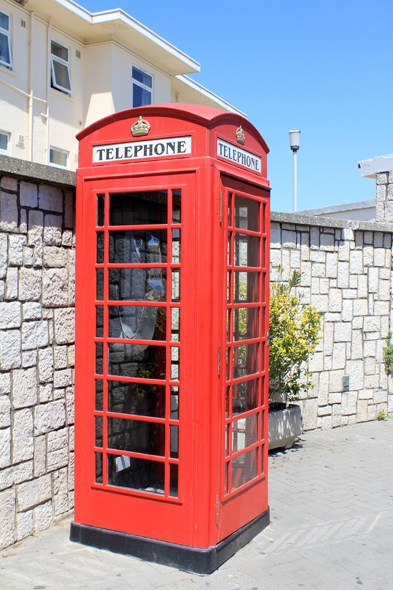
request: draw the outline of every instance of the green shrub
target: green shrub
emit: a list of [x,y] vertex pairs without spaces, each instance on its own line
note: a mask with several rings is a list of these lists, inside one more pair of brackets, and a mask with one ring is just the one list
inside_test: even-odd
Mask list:
[[[315,386],[310,379],[311,373],[306,369],[306,364],[312,355],[321,338],[321,332],[322,316],[312,306],[301,303],[302,295],[293,293],[294,288],[299,286],[301,281],[301,272],[294,271],[288,283],[272,283],[270,294],[270,320],[269,329],[270,335],[269,366],[269,397],[275,394],[284,394],[287,402],[298,400],[301,392],[306,392]],[[282,274],[283,270],[280,266],[278,271]]]

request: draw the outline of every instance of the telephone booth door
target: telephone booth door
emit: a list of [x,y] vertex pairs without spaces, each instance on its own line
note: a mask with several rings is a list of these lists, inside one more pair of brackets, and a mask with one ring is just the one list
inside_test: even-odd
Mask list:
[[268,353],[267,349],[269,264],[268,248],[269,238],[269,197],[267,191],[225,177],[222,181],[223,210],[222,245],[225,271],[223,275],[224,310],[225,320],[223,328],[223,365],[225,369],[221,374],[222,407],[221,484],[220,488],[221,506],[218,533],[218,542],[268,510],[267,493],[267,466],[268,446],[267,439],[268,385]]
[[[192,432],[193,387],[191,379],[184,379],[187,358],[192,358],[192,331],[186,329],[187,316],[182,311],[192,305],[193,291],[182,278],[193,273],[193,249],[181,240],[193,242],[193,225],[186,217],[182,202],[187,199],[193,201],[194,179],[191,173],[132,181],[132,190],[127,179],[105,180],[86,184],[85,197],[90,201],[83,211],[89,211],[90,219],[84,219],[85,258],[80,283],[85,287],[83,316],[86,357],[84,370],[78,377],[84,380],[83,435],[85,456],[79,477],[86,480],[83,503],[78,503],[76,518],[87,524],[159,539],[165,529],[166,540],[185,545],[192,544],[192,498],[190,486],[185,485],[192,475],[192,444],[186,444],[187,433]],[[132,519],[128,511],[131,494],[133,502]]]

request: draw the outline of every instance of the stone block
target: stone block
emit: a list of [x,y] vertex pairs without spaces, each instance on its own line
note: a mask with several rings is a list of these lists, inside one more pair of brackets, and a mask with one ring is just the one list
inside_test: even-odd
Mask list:
[[0,368],[4,371],[21,367],[21,336],[19,330],[0,331]]
[[374,250],[372,246],[364,246],[363,253],[363,262],[364,266],[372,266],[374,261]]
[[344,299],[342,305],[342,320],[343,322],[347,322],[352,321],[353,317],[353,300],[349,299]]
[[[74,487],[74,453],[70,453],[69,455],[68,474],[68,489],[73,491]],[[72,508],[73,504],[70,503],[68,507]]]
[[338,274],[338,258],[337,253],[327,253],[326,258],[326,276],[330,278],[337,278]]
[[43,320],[39,321],[35,321],[23,322],[22,327],[22,350],[27,350],[39,348],[42,348],[48,345],[49,341],[48,326],[48,322]]
[[35,302],[28,302],[23,304],[23,319],[26,320],[36,319],[40,319],[42,314],[42,307],[41,303]]
[[[338,343],[336,342],[333,347],[332,364],[332,370],[344,369],[346,362],[346,348],[345,343],[342,342]],[[331,403],[337,403],[335,402],[328,402]]]
[[357,291],[356,289],[343,289],[342,296],[343,294],[343,299],[354,299],[358,296]]
[[6,232],[18,232],[18,216],[17,197],[14,195],[8,194],[0,191],[0,230]]
[[23,263],[23,248],[27,242],[26,236],[22,235],[9,235],[9,264],[13,266],[21,266]]
[[0,428],[5,428],[11,425],[11,416],[10,411],[11,407],[10,400],[8,396],[4,395],[0,397]]
[[20,209],[20,217],[19,222],[20,220],[19,227],[19,232],[25,234],[27,233],[27,214],[26,209]]
[[374,317],[366,317],[364,318],[363,327],[363,331],[366,332],[379,332],[380,330],[380,317]]
[[357,422],[367,421],[368,415],[368,402],[367,400],[359,399],[357,405]]
[[354,250],[350,252],[350,260],[349,264],[350,274],[361,274],[363,271],[363,255],[362,251],[361,251]]
[[63,268],[67,266],[68,258],[68,253],[67,249],[55,246],[44,246],[44,254],[43,261],[45,266],[52,268]]
[[[75,365],[75,345],[71,345],[73,346],[69,346],[67,351],[68,361],[69,366],[74,367]],[[1,393],[1,388],[0,391]]]
[[333,336],[334,324],[329,322],[325,322],[323,326],[323,332],[324,354],[326,355],[330,355],[332,354],[333,346]]
[[65,466],[68,464],[68,444],[69,440],[68,433],[68,428],[64,428],[54,432],[50,432],[47,437],[47,471],[53,471]]
[[54,348],[54,364],[56,369],[62,369],[67,368],[67,346],[58,346]]
[[272,267],[277,267],[281,265],[281,250],[277,250],[279,249],[275,250],[271,250],[270,255],[270,263]]
[[11,392],[11,377],[10,373],[0,373],[0,394],[9,393]]
[[64,387],[72,385],[72,369],[63,369],[65,370],[61,370],[55,371],[54,376],[54,387]]
[[34,438],[34,477],[39,477],[46,473],[46,458],[47,454],[46,445],[46,436],[39,436]]
[[300,252],[297,250],[292,250],[290,253],[290,261],[291,269],[300,269]]
[[390,302],[388,301],[376,301],[375,300],[374,305],[373,313],[378,316],[378,315],[383,316],[387,316],[389,315],[390,307]]
[[350,322],[342,322],[340,323],[335,323],[334,330],[334,342],[346,342],[351,340],[351,337],[352,327]]
[[348,288],[349,284],[349,264],[346,262],[338,262],[338,269],[337,284],[338,288],[344,289]]
[[21,326],[21,304],[18,302],[0,302],[0,329],[4,329],[17,328]]
[[75,310],[72,308],[64,309],[55,309],[55,340],[57,344],[73,344],[75,339]]
[[70,230],[66,230],[63,232],[62,241],[62,245],[65,246],[70,246],[70,248],[73,244],[74,237],[72,231]]
[[282,246],[286,248],[296,248],[296,232],[294,231],[288,231],[283,229],[281,233],[282,237]]
[[364,374],[363,371],[363,360],[349,360],[346,365],[345,372],[350,378],[350,390],[354,391],[355,390],[359,390],[363,389]]
[[8,266],[8,236],[5,234],[0,234],[0,278],[4,278],[6,275],[7,270]]
[[20,202],[21,206],[33,208],[37,207],[37,185],[27,182],[22,181],[20,184]]
[[330,372],[329,377],[329,393],[334,393],[340,391],[342,391],[343,387],[343,377],[346,371],[342,370],[335,370]]
[[24,247],[23,252],[23,256],[24,266],[32,266],[34,262],[34,247]]
[[16,464],[33,458],[33,420],[32,411],[29,409],[23,409],[14,413],[13,427],[12,429],[13,451],[13,463]]
[[16,300],[18,297],[18,268],[14,267],[9,267],[7,271],[6,285],[5,290],[5,299],[10,300]]
[[313,262],[317,263],[321,263],[325,264],[326,260],[326,254],[327,253],[316,250],[310,252],[310,261]]
[[39,375],[39,379],[40,383],[47,383],[53,381],[53,352],[52,348],[45,348],[40,350],[39,351],[39,361],[38,365]]
[[386,280],[379,280],[378,289],[378,299],[381,300],[390,301],[390,281]]
[[325,277],[325,264],[315,263],[313,263],[311,267],[311,276],[314,277]]
[[51,383],[41,384],[39,388],[39,401],[40,403],[44,403],[50,401],[52,401],[53,397],[53,383],[49,382]]
[[56,269],[44,270],[43,277],[43,304],[47,307],[60,307],[68,305],[68,273],[67,269]]
[[17,540],[19,541],[23,539],[29,535],[34,531],[33,514],[33,510],[32,510],[16,514],[16,522]]
[[34,425],[35,429],[35,436],[47,433],[48,432],[59,429],[65,425],[65,404],[63,400],[59,400],[47,403],[38,405],[35,409]]
[[50,185],[40,185],[39,190],[39,208],[45,210],[59,212],[63,212],[63,196],[62,191],[59,187],[55,187]]
[[320,284],[320,293],[321,295],[330,293],[330,283],[329,279],[327,279],[321,278],[320,280],[319,278]]
[[302,273],[300,285],[303,287],[309,287],[311,284],[311,263],[306,261],[302,261],[301,264],[301,273]]
[[333,251],[334,249],[334,235],[332,234],[322,233],[320,236],[320,246],[321,250],[329,251]]
[[382,201],[378,201],[376,202],[375,221],[378,222],[384,222],[385,220],[385,212],[384,207],[385,203]]
[[387,184],[388,182],[388,172],[381,172],[376,174],[376,185]]
[[368,283],[367,276],[365,275],[359,275],[358,278],[358,292],[357,296],[360,298],[366,298],[368,295],[368,289],[367,287]]
[[303,405],[303,410],[302,414],[303,422],[303,430],[311,430],[316,428],[317,424],[317,413],[318,401],[315,397],[315,399],[308,399],[304,400]]
[[385,265],[385,249],[383,248],[375,248],[374,251],[374,259],[373,263],[375,267],[384,267]]
[[357,299],[353,301],[353,315],[356,316],[364,316],[368,315],[368,303],[367,299]]
[[4,548],[14,543],[16,539],[15,532],[15,490],[7,490],[0,493],[0,548]]
[[335,404],[341,404],[342,398],[342,394],[341,392],[338,392],[334,393],[330,393],[329,396],[329,403],[330,405]]
[[29,212],[28,233],[28,245],[42,245],[43,227],[43,222],[44,218],[43,213],[39,211],[34,210]]
[[361,389],[363,390],[359,391],[358,398],[364,400],[364,399],[371,400],[373,399],[373,395],[374,395],[373,389]]
[[65,191],[65,206],[64,223],[66,228],[72,228],[73,226],[74,214],[74,193],[70,191]]
[[22,268],[19,273],[19,299],[23,301],[39,301],[41,297],[42,287],[42,283],[41,270],[37,269],[27,268]]
[[56,472],[53,476],[54,502],[54,511],[56,516],[63,514],[69,510],[68,495],[68,484],[67,469],[61,469],[60,471]]
[[378,203],[380,202],[384,202],[386,201],[387,191],[387,187],[384,185],[380,185],[376,187],[376,199]]
[[0,429],[0,469],[2,469],[11,465],[11,428]]
[[[278,248],[276,249],[281,249],[281,233],[280,224],[275,222],[271,222],[270,229],[270,245],[271,249]],[[69,227],[68,224],[67,227]]]
[[328,296],[326,295],[312,295],[311,304],[314,308],[315,307],[316,311],[323,313],[328,311]]
[[354,359],[362,359],[363,357],[363,336],[361,330],[353,330],[352,335],[352,339],[351,358]]
[[50,501],[35,508],[34,507],[34,511],[35,531],[37,532],[48,529],[53,522],[53,513],[52,502]]
[[364,249],[363,248],[363,232],[361,231],[355,231],[355,249],[360,250]]
[[7,190],[16,192],[18,187],[18,182],[16,178],[9,177],[5,176],[4,175],[1,179],[1,188]]
[[350,244],[349,242],[341,241],[339,245],[338,258],[338,260],[344,262],[348,262],[349,260]]
[[342,308],[342,293],[341,289],[330,289],[329,294],[329,312],[341,312]]
[[45,215],[44,239],[44,243],[48,245],[54,245],[60,246],[62,242],[62,217],[55,215]]
[[393,202],[391,201],[389,201],[384,204],[384,217],[383,221],[388,222],[393,222]]
[[18,511],[24,511],[43,503],[51,498],[51,476],[48,474],[21,484],[17,487],[17,495]]
[[320,293],[320,280],[322,279],[316,278],[312,278],[311,281],[311,294],[314,295],[319,295]]
[[[391,234],[387,233],[388,234],[384,234],[383,241],[383,247],[388,250],[390,250],[392,246],[392,238]],[[392,187],[393,189],[393,184]]]
[[13,408],[17,409],[32,406],[37,403],[37,371],[36,367],[31,367],[33,368],[15,370],[13,373],[12,400]]
[[37,351],[35,350],[30,350],[22,353],[22,367],[32,367],[37,365]]
[[[320,246],[319,237],[319,228],[312,227],[310,231],[310,246],[311,250],[318,250]],[[310,254],[311,256],[311,251]]]
[[66,404],[67,420],[67,425],[74,424],[75,419],[74,398],[74,389],[73,387],[70,387],[66,388]]

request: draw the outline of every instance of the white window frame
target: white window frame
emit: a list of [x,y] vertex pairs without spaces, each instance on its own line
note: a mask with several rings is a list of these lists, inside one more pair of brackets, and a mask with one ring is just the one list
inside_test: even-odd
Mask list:
[[[70,155],[69,151],[59,148],[56,147],[51,145],[49,149],[49,165],[60,168],[65,169],[69,169],[69,155]],[[66,162],[67,162],[65,166],[51,162],[50,159],[51,155],[51,151],[54,151],[60,153],[66,154]]]
[[[70,68],[70,57],[71,53],[70,51],[70,47],[62,43],[55,39],[51,39],[51,87],[69,95],[72,93],[72,88]],[[56,78],[54,66],[54,61],[55,61],[67,67],[68,75],[69,79],[70,87],[69,89],[62,86],[56,82]],[[52,42],[57,44],[64,48],[68,50],[68,62],[52,54]]]
[[[135,85],[149,92],[151,96],[151,102],[148,104],[153,104],[153,77],[150,73],[143,70],[138,66],[134,64],[133,64],[132,68],[136,68],[137,69],[144,74],[145,74],[150,77],[152,82],[152,86],[150,87],[137,80],[132,76],[132,92],[133,94],[133,89],[134,85]],[[133,107],[135,106],[133,103]]]
[[0,59],[0,65],[2,65],[10,69],[12,68],[12,61],[11,40],[11,15],[2,10],[0,10],[1,13],[8,17],[9,21],[9,30],[4,29],[0,26],[0,33],[6,36],[8,40],[8,47],[10,59],[10,62],[8,63]]
[[4,150],[0,148],[0,155],[9,155],[10,138],[11,134],[8,132],[1,130],[0,129],[0,133],[1,135],[5,135],[7,138],[7,148],[8,149]]

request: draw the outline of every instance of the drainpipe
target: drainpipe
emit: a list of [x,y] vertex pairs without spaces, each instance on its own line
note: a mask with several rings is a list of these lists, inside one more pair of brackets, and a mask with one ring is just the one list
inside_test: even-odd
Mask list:
[[49,94],[51,75],[51,38],[52,20],[50,17],[49,24],[47,30],[47,57],[46,80],[46,116],[45,114],[46,122],[46,139],[45,143],[46,159],[46,164],[49,164]]
[[33,75],[34,53],[33,54],[34,46],[34,10],[30,14],[30,30],[29,53],[29,90],[30,88],[29,97],[29,103],[28,107],[29,117],[29,160],[33,162],[33,97],[33,81],[34,77]]

